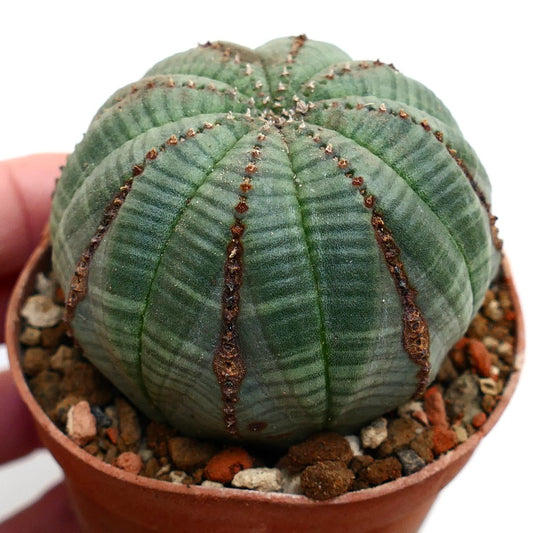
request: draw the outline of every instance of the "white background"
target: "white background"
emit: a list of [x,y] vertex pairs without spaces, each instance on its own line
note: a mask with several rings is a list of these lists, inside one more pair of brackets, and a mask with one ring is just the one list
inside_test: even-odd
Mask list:
[[[72,151],[96,110],[115,89],[139,78],[157,60],[209,40],[224,39],[254,48],[275,37],[306,33],[309,38],[333,42],[356,59],[378,59],[393,63],[401,72],[426,84],[445,102],[482,160],[493,183],[493,212],[499,216],[498,226],[513,267],[529,331],[532,316],[530,258],[532,202],[531,67],[531,18],[526,12],[527,3],[517,0],[476,2],[449,0],[445,2],[415,1],[372,1],[280,2],[202,1],[88,2],[30,1],[8,2],[2,4],[0,42],[0,159],[47,151]],[[508,410],[463,472],[442,493],[423,527],[423,533],[482,531],[520,533],[533,531],[531,520],[531,413],[533,382],[531,364],[526,364],[520,386]],[[58,468],[43,452],[28,462],[0,468],[0,520],[60,476]]]

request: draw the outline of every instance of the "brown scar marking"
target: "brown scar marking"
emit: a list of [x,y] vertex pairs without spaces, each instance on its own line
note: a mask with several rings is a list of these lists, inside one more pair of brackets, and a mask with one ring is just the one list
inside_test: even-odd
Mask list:
[[[243,252],[242,237],[246,229],[242,216],[249,210],[247,193],[252,189],[252,175],[256,174],[258,170],[256,164],[261,152],[261,146],[255,145],[250,153],[252,158],[244,168],[244,174],[239,188],[241,193],[238,202],[234,208],[235,213],[234,222],[230,228],[231,238],[226,250],[226,259],[224,265],[224,285],[221,302],[222,310],[222,324],[219,342],[214,354],[212,367],[221,391],[223,406],[223,418],[226,431],[233,436],[238,437],[239,433],[236,408],[238,403],[240,388],[246,374],[246,369],[240,348],[237,321],[240,309],[240,289],[242,284],[243,270]],[[265,429],[258,423],[248,425],[249,431],[258,431]],[[263,135],[258,141],[265,140]]]
[[373,208],[371,220],[377,242],[382,252],[389,271],[399,294],[403,310],[402,316],[403,326],[402,339],[403,345],[410,358],[419,368],[417,375],[418,382],[413,398],[420,398],[428,385],[430,372],[429,351],[430,342],[428,325],[416,303],[417,291],[409,283],[405,268],[400,257],[401,253],[392,236],[390,229],[386,227],[383,217]]
[[[417,375],[417,385],[413,398],[420,398],[428,385],[431,366],[429,360],[429,350],[430,342],[428,325],[416,303],[417,291],[409,284],[408,277],[401,259],[401,252],[394,240],[390,229],[386,226],[382,216],[375,208],[376,202],[376,197],[368,192],[365,183],[365,179],[360,175],[355,176],[355,171],[346,163],[345,177],[351,180],[352,184],[362,196],[365,207],[372,210],[371,222],[377,242],[396,287],[402,307],[402,344],[409,357],[419,368]],[[337,161],[348,160],[340,158],[331,144],[327,144],[325,152],[328,156],[333,156],[332,160],[337,162],[337,167],[341,168]],[[308,137],[313,138],[311,133]]]
[[[68,293],[65,299],[65,309],[64,320],[68,325],[72,322],[78,304],[85,298],[88,288],[89,269],[92,258],[103,238],[111,226],[131,189],[135,178],[143,173],[147,162],[155,160],[161,152],[169,146],[178,145],[178,139],[173,133],[159,148],[153,148],[148,151],[142,163],[133,165],[130,176],[122,185],[105,208],[102,218],[95,232],[75,266]],[[186,137],[190,138],[203,131],[200,127],[198,131],[188,130]]]
[[[432,133],[435,138],[445,146],[449,154],[454,160],[468,180],[473,190],[487,214],[490,228],[491,236],[493,244],[497,250],[501,250],[503,246],[503,242],[498,235],[499,231],[496,225],[497,217],[492,214],[491,206],[482,190],[480,188],[471,172],[459,156],[456,150],[449,145],[445,143],[443,131],[433,130],[426,118],[419,122],[414,121],[411,116],[401,109],[397,112],[387,108],[383,103],[376,109],[370,104],[361,105],[357,104],[353,109],[357,111],[364,109],[371,111],[384,113],[387,112],[391,115],[404,119],[411,119],[412,123],[421,127],[427,132]],[[338,102],[323,105],[323,109],[328,109],[329,106],[334,107]]]
[[[75,267],[67,297],[65,303],[65,312],[64,319],[67,324],[71,322],[74,316],[77,305],[85,298],[87,292],[88,284],[89,267],[93,256],[100,243],[119,211],[132,187],[134,177],[131,177],[123,184],[105,209],[102,219],[96,231]],[[136,173],[136,169],[141,168],[136,165],[132,168],[133,176],[137,176],[140,172]]]

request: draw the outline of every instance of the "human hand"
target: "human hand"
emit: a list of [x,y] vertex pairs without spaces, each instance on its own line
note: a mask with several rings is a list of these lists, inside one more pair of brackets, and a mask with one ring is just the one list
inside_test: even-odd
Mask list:
[[[0,162],[0,196],[2,203],[0,214],[0,342],[4,341],[4,323],[8,298],[20,269],[37,243],[49,214],[52,190],[61,165],[65,163],[65,154],[43,154]],[[9,372],[0,372],[0,464],[12,461],[29,453],[40,445],[31,416],[19,396]],[[60,483],[35,503],[1,524],[0,533],[41,532],[73,532],[79,529],[69,504],[64,483]]]

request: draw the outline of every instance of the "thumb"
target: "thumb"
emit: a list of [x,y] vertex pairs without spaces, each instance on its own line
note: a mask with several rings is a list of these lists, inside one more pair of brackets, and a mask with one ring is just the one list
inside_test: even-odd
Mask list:
[[65,164],[66,154],[38,154],[0,162],[0,196],[2,207],[0,211],[0,343],[3,339],[3,328],[8,297],[19,272],[32,250],[36,246],[49,215],[52,195],[56,179],[60,173],[60,166]]

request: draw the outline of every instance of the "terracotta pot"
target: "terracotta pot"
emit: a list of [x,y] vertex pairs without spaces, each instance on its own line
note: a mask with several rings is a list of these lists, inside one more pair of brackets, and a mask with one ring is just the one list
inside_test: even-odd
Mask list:
[[[511,281],[512,294],[517,314],[517,372],[513,373],[497,406],[481,429],[457,448],[416,473],[378,487],[344,495],[335,499],[323,502],[312,501],[302,496],[178,485],[137,476],[106,464],[78,447],[53,424],[34,399],[27,385],[20,366],[21,352],[18,340],[20,329],[19,311],[22,303],[33,290],[36,273],[48,269],[50,262],[48,239],[44,239],[33,254],[20,277],[13,293],[8,312],[6,336],[11,368],[20,393],[33,414],[40,437],[64,470],[73,505],[84,531],[99,532],[127,531],[132,533],[146,531],[243,532],[295,532],[352,531],[360,533],[405,533],[417,531],[439,492],[463,467],[484,435],[488,433],[502,414],[516,386],[524,355],[524,328],[517,296]],[[505,275],[510,276],[508,264],[504,261]]]

